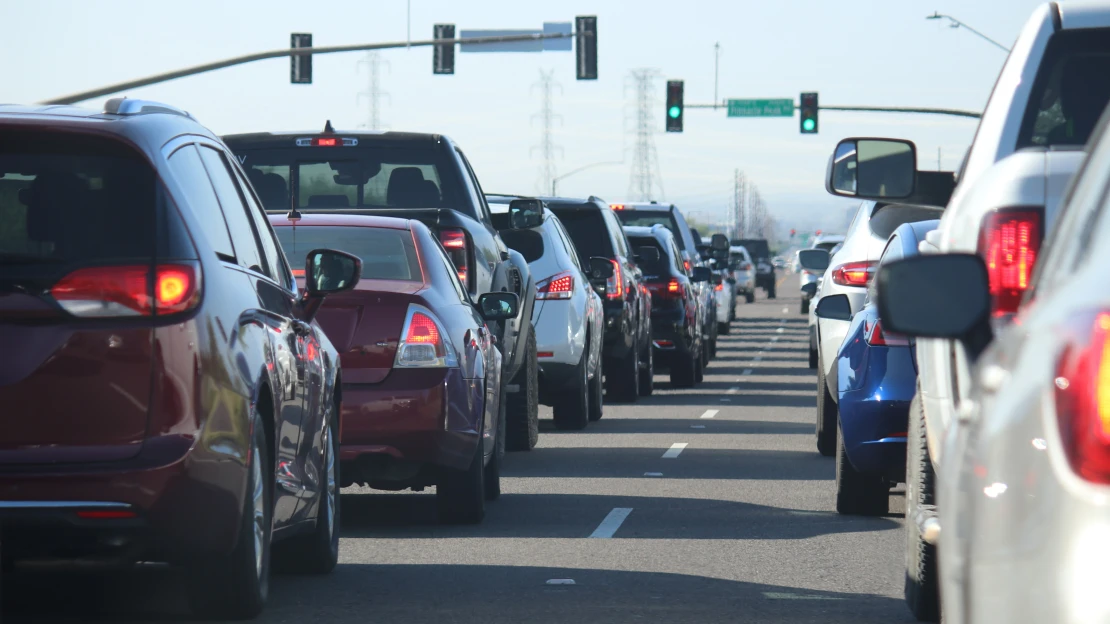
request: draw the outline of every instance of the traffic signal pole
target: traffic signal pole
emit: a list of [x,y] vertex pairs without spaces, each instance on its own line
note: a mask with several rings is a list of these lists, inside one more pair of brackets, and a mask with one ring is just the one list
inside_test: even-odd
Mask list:
[[529,41],[575,37],[577,33],[543,33],[448,39],[439,39],[307,48],[293,48],[272,50],[240,56],[101,87],[43,101],[43,105],[65,105],[117,93],[121,91],[142,87],[256,61],[284,57],[412,47],[423,47],[437,45],[473,44]]
[[[878,112],[945,115],[979,119],[982,113],[957,109],[918,107],[887,107],[865,106],[839,106],[819,105],[817,110],[843,111],[866,112]],[[694,103],[685,105],[685,108],[698,109],[717,109],[722,108],[722,104],[708,104]],[[795,109],[799,111],[800,107],[796,105]]]

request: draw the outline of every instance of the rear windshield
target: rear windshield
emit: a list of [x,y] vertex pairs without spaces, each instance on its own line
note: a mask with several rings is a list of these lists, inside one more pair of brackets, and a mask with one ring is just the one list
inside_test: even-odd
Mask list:
[[836,241],[834,242],[824,242],[814,245],[814,249],[820,249],[828,251],[835,247],[841,242]]
[[549,206],[563,225],[575,247],[584,266],[588,266],[590,257],[602,257],[611,258],[616,256],[604,218],[598,210],[568,209],[561,209],[556,206]]
[[154,232],[159,193],[154,170],[134,151],[112,140],[37,132],[33,135],[15,132],[0,132],[0,265],[82,262],[102,263],[152,258],[154,251]]
[[639,249],[643,247],[651,247],[657,249],[659,253],[659,259],[654,262],[650,262],[643,258],[638,264],[645,275],[668,275],[670,271],[669,267],[670,261],[666,253],[663,248],[656,239],[649,237],[629,237],[629,241],[635,253],[639,254]]
[[934,207],[903,205],[883,205],[874,213],[868,223],[869,227],[874,235],[884,240],[888,238],[898,227],[906,223],[937,219],[941,216],[943,209]]
[[510,248],[520,253],[524,258],[526,262],[531,263],[543,257],[545,250],[544,241],[541,234],[533,230],[519,230],[509,229],[500,232],[503,242]]
[[295,192],[298,208],[459,208],[461,195],[453,179],[448,179],[440,151],[432,148],[324,147],[245,149],[235,151],[266,209],[272,211],[288,211],[290,207],[290,192]]
[[338,249],[357,256],[363,261],[362,278],[375,279],[413,281],[423,281],[416,254],[411,232],[404,230],[364,227],[318,226],[275,226],[274,231],[293,267],[303,267],[306,255],[312,250],[324,248]]
[[733,245],[745,247],[754,260],[769,258],[769,246],[766,240],[752,239],[744,239],[731,241]]
[[674,236],[675,241],[680,251],[686,251],[684,245],[685,239],[679,232],[679,227],[676,220],[670,211],[638,211],[620,210],[615,212],[624,226],[637,226],[650,227],[656,225],[664,225]]
[[1033,86],[1029,105],[1018,141],[1018,148],[1035,146],[1078,145],[1086,144],[1110,98],[1110,29],[1061,30],[1051,38]]

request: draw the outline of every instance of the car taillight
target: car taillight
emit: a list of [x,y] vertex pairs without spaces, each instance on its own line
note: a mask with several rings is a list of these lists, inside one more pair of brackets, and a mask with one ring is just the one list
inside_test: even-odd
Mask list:
[[860,262],[850,262],[837,266],[831,273],[832,279],[835,284],[846,286],[856,286],[863,287],[868,285],[876,270],[877,262],[873,261],[862,261]]
[[689,260],[684,260],[684,266],[686,271],[689,272],[691,269],[691,264]]
[[978,244],[978,252],[986,264],[992,298],[992,315],[996,316],[1015,313],[1025,292],[1028,288],[1042,239],[1043,212],[1035,209],[998,210],[984,217]]
[[620,262],[616,260],[610,260],[613,266],[614,272],[612,276],[607,279],[606,288],[606,295],[609,300],[618,300],[624,298],[624,282]]
[[1063,351],[1057,364],[1055,381],[1055,404],[1064,450],[1074,471],[1086,480],[1110,485],[1110,312],[1099,312],[1094,315],[1093,321],[1086,317],[1077,335]]
[[747,262],[746,262],[739,264],[739,270],[743,271],[747,271],[751,269],[751,264]]
[[865,339],[868,345],[875,346],[908,346],[909,342],[908,338],[902,335],[885,332],[882,327],[880,320],[876,320],[869,328],[865,323]]
[[448,228],[441,230],[440,235],[441,243],[452,261],[458,273],[459,278],[465,285],[469,286],[467,279],[469,274],[468,269],[468,252],[466,234],[464,230],[455,228]]
[[719,283],[714,286],[715,291],[723,291],[724,285],[723,287],[723,283]]
[[542,281],[537,284],[537,290],[536,299],[570,299],[572,295],[573,285],[573,278],[571,272],[564,272]]
[[409,308],[396,353],[394,366],[408,368],[429,368],[457,366],[457,360],[442,325],[431,311],[422,306],[411,304]]
[[70,273],[57,282],[50,290],[51,295],[63,309],[74,316],[87,317],[120,317],[165,315],[189,311],[199,303],[200,272],[196,266],[185,264],[160,264],[153,267],[145,265],[105,266],[79,269]]

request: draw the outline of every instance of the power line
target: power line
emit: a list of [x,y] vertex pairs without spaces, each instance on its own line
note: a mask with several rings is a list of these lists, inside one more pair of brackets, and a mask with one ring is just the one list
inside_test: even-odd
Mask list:
[[389,63],[380,58],[380,52],[370,51],[366,58],[358,62],[359,68],[365,64],[369,67],[368,84],[368,90],[357,94],[356,101],[361,101],[365,96],[369,101],[368,119],[366,123],[361,125],[372,130],[381,130],[380,111],[382,97],[389,97],[389,93],[380,89],[380,71],[383,61],[388,68]]
[[561,123],[563,118],[553,112],[552,97],[554,88],[558,88],[561,94],[562,86],[554,80],[554,69],[546,70],[541,69],[539,82],[532,84],[532,90],[539,89],[541,93],[542,103],[540,112],[533,116],[533,121],[538,118],[541,122],[542,131],[540,145],[532,147],[533,151],[537,149],[541,152],[542,160],[538,184],[540,192],[544,193],[553,188],[553,182],[556,177],[554,154],[555,150],[562,152],[562,148],[553,142],[553,122],[557,120]]
[[[634,113],[634,121],[631,132],[634,138],[632,165],[629,187],[629,197],[634,201],[649,201],[653,199],[663,199],[663,187],[659,170],[658,157],[653,138],[655,127],[651,120],[656,97],[654,82],[660,75],[656,69],[635,69],[630,72],[626,88],[630,87],[633,94],[632,106]],[[658,187],[658,197],[654,194]]]

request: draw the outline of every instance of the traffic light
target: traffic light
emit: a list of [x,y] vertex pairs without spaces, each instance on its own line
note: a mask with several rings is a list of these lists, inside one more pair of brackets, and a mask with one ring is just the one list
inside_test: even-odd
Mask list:
[[792,238],[796,235],[796,231],[795,229],[791,229],[790,232],[790,237]]
[[802,134],[814,134],[818,133],[818,93],[813,92],[801,93],[800,100],[800,130]]
[[594,80],[598,79],[597,64],[597,41],[596,16],[577,16],[575,30],[576,46],[576,79],[581,80]]
[[[291,84],[311,84],[312,80],[312,54],[305,55],[291,55]],[[291,36],[291,42],[290,47],[295,49],[300,48],[312,48],[312,35],[305,33],[293,33]]]
[[[453,41],[449,44],[435,44],[433,54],[433,74],[454,74],[455,46]],[[434,24],[434,39],[455,39],[455,24]]]
[[822,232],[823,231],[819,229],[815,231],[815,234],[818,236],[820,236]]
[[667,82],[666,105],[666,132],[683,132],[683,121],[684,105],[683,101],[684,93],[684,82],[680,80],[672,80]]

